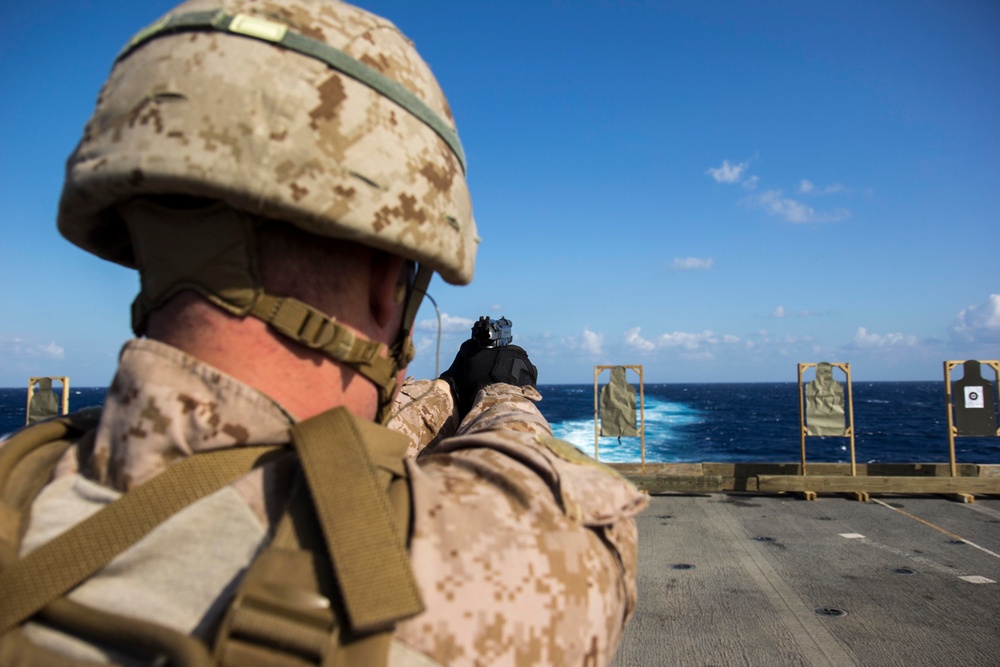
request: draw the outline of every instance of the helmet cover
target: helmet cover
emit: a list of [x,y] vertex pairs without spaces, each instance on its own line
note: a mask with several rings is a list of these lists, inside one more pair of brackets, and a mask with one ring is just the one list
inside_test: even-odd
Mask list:
[[[59,229],[68,240],[101,257],[134,268],[135,256],[125,223],[115,209],[116,204],[147,195],[177,194],[223,201],[234,209],[285,222],[317,235],[351,240],[420,262],[454,285],[472,281],[477,240],[461,150],[448,104],[433,74],[412,45],[392,23],[350,5],[330,0],[189,0],[136,37],[117,59],[80,143],[69,160],[58,216]],[[345,55],[349,71],[338,69],[315,54],[325,50]],[[404,91],[393,97],[392,86]]]

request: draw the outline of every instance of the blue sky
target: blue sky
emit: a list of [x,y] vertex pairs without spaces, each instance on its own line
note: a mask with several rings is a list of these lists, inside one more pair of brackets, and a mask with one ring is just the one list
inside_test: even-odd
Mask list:
[[[447,92],[468,157],[474,207],[482,241],[474,284],[461,288],[431,283],[444,320],[443,368],[478,315],[505,316],[539,368],[541,383],[592,382],[595,364],[643,364],[647,382],[795,381],[797,362],[850,362],[855,380],[940,379],[944,359],[1000,358],[1000,5],[995,0],[885,1],[491,0],[374,0],[361,5],[394,21],[417,45]],[[0,7],[0,195],[0,386],[23,386],[28,375],[67,374],[76,386],[108,385],[121,342],[129,337],[128,306],[139,285],[134,273],[91,257],[60,238],[53,224],[64,162],[79,137],[113,57],[132,34],[170,8],[170,2],[127,0],[39,0]],[[418,357],[410,371],[421,377],[434,373],[434,309],[427,302],[418,317]]]

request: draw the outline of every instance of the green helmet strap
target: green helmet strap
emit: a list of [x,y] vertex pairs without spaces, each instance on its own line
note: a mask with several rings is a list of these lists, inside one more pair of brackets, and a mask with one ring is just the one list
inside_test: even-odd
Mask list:
[[398,372],[412,361],[414,350],[409,336],[416,313],[432,272],[422,267],[410,292],[399,341],[390,349],[385,344],[358,337],[353,331],[317,309],[294,298],[271,295],[264,290],[257,265],[256,234],[257,218],[218,202],[196,209],[167,208],[149,200],[137,199],[117,206],[117,210],[127,223],[141,277],[141,291],[132,305],[132,328],[138,336],[144,334],[150,313],[182,290],[193,290],[223,310],[237,317],[253,316],[261,320],[286,337],[347,365],[374,384],[379,394],[379,421],[385,422],[395,392]]

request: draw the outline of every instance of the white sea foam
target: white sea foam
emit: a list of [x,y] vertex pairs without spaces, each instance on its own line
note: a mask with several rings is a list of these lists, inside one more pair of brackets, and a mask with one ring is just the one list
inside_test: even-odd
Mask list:
[[[664,461],[677,459],[678,455],[671,453],[671,444],[677,442],[682,436],[678,429],[683,426],[703,421],[701,415],[684,404],[658,400],[647,397],[645,403],[645,432],[646,458]],[[638,462],[642,456],[642,439],[638,437],[599,437],[597,441],[597,452],[600,460],[610,462]],[[592,418],[559,422],[553,425],[554,436],[569,442],[590,456],[595,455],[595,425]],[[642,416],[637,408],[636,427],[642,423]]]

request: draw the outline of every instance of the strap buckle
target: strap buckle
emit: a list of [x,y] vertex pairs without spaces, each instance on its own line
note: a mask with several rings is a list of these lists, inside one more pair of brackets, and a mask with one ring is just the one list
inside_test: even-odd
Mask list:
[[253,610],[257,612],[294,620],[299,623],[327,633],[335,626],[330,600],[322,594],[302,588],[293,588],[264,583],[250,586],[237,597],[232,606],[233,610]]
[[260,581],[244,586],[231,606],[219,635],[220,640],[216,646],[216,656],[221,665],[235,665],[245,662],[245,657],[263,650],[265,656],[271,651],[293,655],[309,664],[321,665],[328,654],[335,649],[338,625],[328,598],[319,593],[304,588],[283,586]]
[[323,349],[330,345],[338,337],[338,329],[344,330],[330,318],[312,309],[306,308],[302,314],[302,321],[294,335],[299,342],[313,349]]

